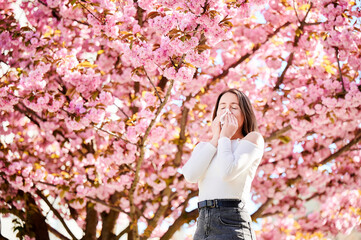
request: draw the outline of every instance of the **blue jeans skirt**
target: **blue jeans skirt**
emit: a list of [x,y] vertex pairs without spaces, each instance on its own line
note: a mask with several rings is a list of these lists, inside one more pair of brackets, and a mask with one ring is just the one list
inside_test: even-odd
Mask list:
[[244,207],[244,203],[243,201],[236,207],[204,207],[199,209],[199,216],[197,219],[197,226],[195,234],[193,240],[229,240],[238,239],[247,240],[256,240],[255,233],[251,226],[251,219],[250,215]]

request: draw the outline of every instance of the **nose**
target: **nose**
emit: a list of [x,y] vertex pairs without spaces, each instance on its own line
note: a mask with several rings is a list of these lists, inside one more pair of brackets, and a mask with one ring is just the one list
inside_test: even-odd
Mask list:
[[227,114],[227,113],[231,113],[229,109],[227,107],[224,111],[223,109],[222,115],[221,113],[220,120],[221,126],[224,124],[225,118]]

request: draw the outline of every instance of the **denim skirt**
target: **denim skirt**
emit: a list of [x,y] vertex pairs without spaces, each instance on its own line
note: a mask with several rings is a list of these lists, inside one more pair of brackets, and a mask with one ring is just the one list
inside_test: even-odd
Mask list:
[[199,215],[197,219],[197,226],[195,234],[193,240],[231,240],[235,239],[252,240],[256,240],[255,233],[251,226],[251,218],[249,213],[244,207],[244,203],[243,201],[236,207],[213,207],[215,208],[206,207],[199,209]]

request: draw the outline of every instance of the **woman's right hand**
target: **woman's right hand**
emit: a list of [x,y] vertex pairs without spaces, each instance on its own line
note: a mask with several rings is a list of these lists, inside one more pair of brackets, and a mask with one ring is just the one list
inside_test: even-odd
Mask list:
[[221,129],[220,119],[220,115],[217,115],[215,119],[213,120],[211,125],[212,131],[212,139],[218,139],[220,135]]
[[212,138],[210,142],[213,146],[217,148],[218,144],[218,140],[220,135],[221,129],[220,119],[220,115],[217,115],[214,120],[213,120],[211,124],[212,132]]

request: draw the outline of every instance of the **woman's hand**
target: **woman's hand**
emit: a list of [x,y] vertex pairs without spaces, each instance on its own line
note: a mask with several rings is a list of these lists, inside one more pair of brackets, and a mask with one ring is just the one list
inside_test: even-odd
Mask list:
[[215,119],[213,120],[211,125],[212,131],[212,138],[210,142],[213,146],[217,148],[218,144],[218,140],[220,135],[221,130],[220,115],[217,115]]
[[225,119],[225,121],[223,125],[220,133],[220,137],[225,137],[223,136],[230,138],[235,134],[238,128],[238,123],[236,117],[231,113],[227,113]]
[[213,120],[211,125],[212,131],[212,139],[218,139],[220,135],[221,129],[220,119],[220,115],[217,115],[215,119]]

